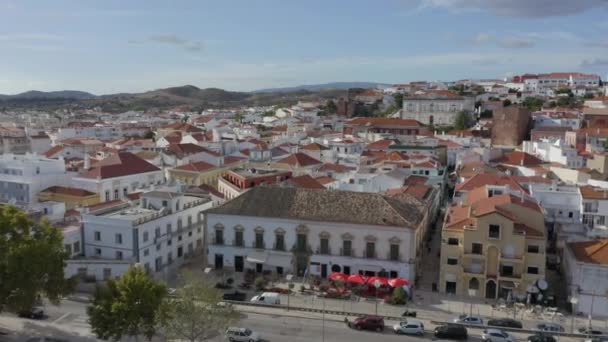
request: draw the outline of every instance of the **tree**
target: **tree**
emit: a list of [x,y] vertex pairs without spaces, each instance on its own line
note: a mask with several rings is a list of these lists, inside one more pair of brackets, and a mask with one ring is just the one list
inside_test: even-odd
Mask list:
[[542,99],[533,97],[528,97],[523,101],[523,105],[529,109],[531,111],[537,111],[541,109],[543,105],[544,101]]
[[37,223],[28,218],[24,212],[13,206],[6,206],[0,209],[0,311],[4,309],[15,312],[29,310],[39,302],[42,297],[46,298],[53,304],[59,304],[62,297],[67,295],[73,291],[76,279],[66,279],[64,273],[66,262],[69,256],[63,245],[63,237],[59,230],[51,226],[47,220]]
[[156,332],[156,317],[162,302],[168,292],[166,286],[152,280],[141,266],[133,266],[117,280],[112,279],[108,280],[106,286],[98,285],[95,292],[92,305],[88,307],[89,321],[93,331],[98,338],[105,340],[109,339],[118,340],[125,336],[131,336],[137,339],[141,334],[150,340]]
[[493,117],[493,113],[492,110],[491,110],[485,109],[487,110],[483,110],[480,114],[480,117],[483,118],[491,118]]
[[503,107],[507,107],[511,105],[512,104],[511,101],[512,100],[506,99],[503,102]]
[[327,100],[325,107],[325,113],[329,114],[333,114],[337,113],[337,106],[333,100]]
[[592,99],[594,98],[594,94],[592,93],[585,93],[583,97],[585,99]]
[[238,122],[242,122],[243,118],[244,118],[244,114],[241,112],[239,112],[234,115],[233,119]]
[[209,284],[186,273],[184,284],[176,290],[174,297],[165,299],[157,317],[159,325],[168,339],[183,340],[194,342],[205,341],[221,333],[228,327],[238,320],[238,312],[230,305],[222,303],[222,293]]
[[468,128],[468,119],[467,114],[463,111],[461,111],[457,113],[454,124],[454,128],[458,130],[463,130],[467,128]]
[[406,304],[407,299],[407,295],[405,291],[402,287],[396,287],[393,291],[393,292],[390,299],[390,303],[396,305],[401,305]]
[[147,131],[144,135],[144,139],[154,139],[155,135],[156,134],[152,131]]
[[404,95],[401,93],[397,93],[393,95],[396,105],[397,109],[402,109],[403,107],[403,99]]

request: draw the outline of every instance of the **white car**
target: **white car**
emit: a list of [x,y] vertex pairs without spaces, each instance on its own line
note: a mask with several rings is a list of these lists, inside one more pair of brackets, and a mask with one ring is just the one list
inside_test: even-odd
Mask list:
[[483,321],[479,316],[469,315],[460,315],[459,317],[454,319],[453,322],[455,323],[472,324],[479,325],[483,325]]
[[229,341],[240,342],[257,342],[261,340],[258,334],[247,328],[230,327],[226,331],[225,335]]
[[403,321],[393,326],[393,331],[397,334],[411,334],[420,336],[424,335],[424,326],[422,322],[417,320],[406,320],[408,321]]
[[502,330],[498,329],[488,329],[483,331],[482,336],[481,336],[483,341],[492,342],[515,342],[516,340],[510,335],[506,332]]

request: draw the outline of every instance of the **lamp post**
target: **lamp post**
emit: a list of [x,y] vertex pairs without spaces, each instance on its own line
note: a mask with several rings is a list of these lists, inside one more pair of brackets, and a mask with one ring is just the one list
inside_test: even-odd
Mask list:
[[288,274],[286,277],[286,279],[288,282],[287,302],[287,311],[289,311],[290,303],[290,296],[292,285],[291,287],[293,276],[292,274]]
[[578,298],[574,297],[570,297],[570,302],[572,306],[572,310],[571,327],[571,333],[574,333],[574,325],[575,311],[575,307],[578,303]]
[[475,289],[469,289],[468,292],[468,294],[470,298],[470,316],[472,316],[473,312],[473,298],[476,297],[477,293],[477,290]]
[[378,291],[382,284],[379,279],[374,282],[374,286],[376,289],[375,307],[375,314],[377,317],[378,313]]

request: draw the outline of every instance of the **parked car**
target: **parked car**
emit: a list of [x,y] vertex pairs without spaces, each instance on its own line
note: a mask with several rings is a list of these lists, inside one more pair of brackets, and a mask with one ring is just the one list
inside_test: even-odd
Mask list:
[[417,320],[406,320],[408,321],[403,321],[393,326],[393,331],[397,334],[412,334],[421,336],[424,335],[424,326],[422,322]]
[[537,330],[539,330],[545,332],[564,332],[564,329],[560,324],[549,322],[545,323],[542,323],[537,325]]
[[459,317],[454,319],[453,322],[456,323],[470,324],[483,325],[483,321],[479,316],[469,315],[460,315]]
[[357,318],[353,321],[348,323],[350,327],[352,327],[358,330],[374,330],[379,332],[384,330],[384,321],[383,317],[377,316],[368,315],[364,315]]
[[259,335],[255,332],[247,328],[229,327],[226,331],[225,335],[229,341],[234,342],[257,342],[261,340]]
[[229,293],[225,293],[223,294],[223,298],[224,300],[241,301],[245,301],[246,299],[246,293],[237,291],[236,291]]
[[552,336],[547,334],[541,333],[533,335],[532,335],[527,338],[527,341],[530,342],[556,342],[556,339]]
[[523,326],[521,322],[513,319],[507,318],[501,318],[497,319],[490,319],[487,323],[488,326],[506,327],[513,328],[517,328],[521,329]]
[[482,332],[482,336],[481,337],[483,341],[492,342],[515,342],[515,339],[505,331],[498,329],[487,329]]
[[272,305],[280,305],[280,297],[278,293],[272,292],[265,292],[263,293],[255,296],[251,299],[251,303],[265,304]]
[[44,317],[44,312],[42,308],[38,307],[34,307],[29,310],[22,311],[18,313],[18,316],[22,318],[37,319],[43,319]]
[[601,331],[596,329],[590,328],[580,328],[578,329],[579,333],[586,335],[602,335],[605,334]]
[[434,333],[435,337],[442,339],[444,338],[449,339],[459,339],[466,340],[468,336],[467,330],[464,326],[457,324],[446,324],[448,325],[443,325],[435,328]]

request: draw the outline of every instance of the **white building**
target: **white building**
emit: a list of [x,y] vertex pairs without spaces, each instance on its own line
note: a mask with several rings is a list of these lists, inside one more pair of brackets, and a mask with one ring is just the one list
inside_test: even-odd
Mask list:
[[546,139],[542,139],[538,141],[524,141],[522,147],[523,152],[529,153],[538,157],[542,160],[548,162],[558,163],[569,168],[580,168],[585,166],[585,158],[579,155],[575,147],[570,146],[560,139],[554,140]]
[[589,186],[580,186],[581,200],[581,206],[580,206],[583,222],[587,230],[588,237],[608,237],[608,189],[596,188]]
[[401,115],[401,119],[413,119],[428,125],[453,125],[459,112],[464,112],[470,115],[474,110],[475,97],[460,96],[454,93],[447,91],[429,91],[427,92],[418,92],[411,96],[403,98],[403,105]]
[[211,198],[201,195],[197,196],[165,191],[152,191],[142,195],[139,204],[134,205],[127,202],[117,201],[111,205],[100,203],[82,214],[83,228],[83,248],[85,263],[81,263],[80,267],[89,267],[84,273],[95,276],[97,280],[120,276],[125,269],[124,263],[131,265],[138,263],[157,276],[164,276],[169,271],[183,263],[185,259],[193,257],[203,251],[204,239],[204,221],[203,212],[212,206]]
[[98,193],[101,201],[107,201],[121,199],[125,198],[127,194],[140,191],[150,186],[164,183],[165,180],[162,171],[157,167],[129,152],[120,152],[110,157],[102,160],[86,171],[73,178],[72,182],[75,187]]
[[551,222],[573,224],[581,222],[581,215],[580,211],[581,195],[577,186],[573,186],[559,185],[554,182],[553,184],[542,184],[538,183],[529,185],[530,194],[539,204],[543,210],[546,222]]
[[41,191],[49,187],[59,185],[64,186],[69,185],[70,177],[66,172],[64,160],[49,159],[36,155],[28,154],[22,155],[4,154],[0,156],[0,202],[9,202],[21,206],[28,206],[36,202],[36,195]]
[[280,274],[293,273],[299,275],[306,273],[326,278],[331,272],[358,273],[370,275],[384,273],[388,276],[399,276],[414,281],[416,273],[417,254],[429,218],[425,207],[422,202],[409,195],[401,197],[387,197],[379,194],[275,187],[257,187],[219,207],[209,210],[207,214],[207,228],[209,260],[216,268],[228,268],[240,272],[250,268],[257,272],[270,271]]
[[608,316],[608,239],[601,239],[598,240],[567,243],[564,253],[564,272],[566,276],[566,281],[569,286],[568,292],[570,300],[574,298],[576,302],[574,306],[574,312],[586,315],[599,316],[604,317]]

